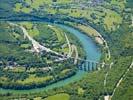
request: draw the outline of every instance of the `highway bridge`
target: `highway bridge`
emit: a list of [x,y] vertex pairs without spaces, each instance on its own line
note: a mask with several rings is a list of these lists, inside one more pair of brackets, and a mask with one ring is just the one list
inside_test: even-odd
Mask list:
[[[51,49],[46,47],[43,45],[42,45],[37,41],[30,36],[25,28],[26,27],[20,26],[18,25],[10,22],[9,24],[13,26],[17,26],[20,27],[23,32],[24,36],[24,38],[28,38],[29,40],[30,41],[31,41],[34,51],[34,52],[39,53],[44,51],[47,52],[51,53],[57,56],[57,57],[56,61],[59,62],[66,60],[70,61],[70,63],[72,63],[77,66],[78,69],[80,70],[90,72],[88,71],[101,70],[99,69],[106,67],[111,65],[109,64],[105,64],[104,62],[102,63],[91,60],[84,58],[84,59],[79,57],[78,54],[77,47],[74,45],[70,45],[69,41],[65,33],[65,36],[69,47],[69,51],[68,55],[64,55],[52,50]],[[72,54],[75,53],[75,57],[72,57]]]
[[[108,67],[111,65],[104,62],[100,63],[102,62],[98,62],[93,60],[84,59],[78,58],[77,61],[76,65],[79,70],[86,71],[87,72],[92,71],[101,70],[103,68]],[[75,61],[74,57],[69,58],[71,59],[70,62],[72,63],[76,62]]]

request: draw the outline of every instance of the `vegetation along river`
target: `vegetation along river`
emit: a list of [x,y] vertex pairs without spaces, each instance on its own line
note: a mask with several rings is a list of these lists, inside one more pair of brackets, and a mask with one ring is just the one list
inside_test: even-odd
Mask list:
[[[94,41],[89,37],[81,32],[73,28],[63,24],[56,24],[57,26],[70,32],[70,33],[67,34],[72,34],[76,36],[80,41],[83,46],[83,48],[86,53],[86,55],[87,59],[97,61],[101,60],[100,59],[101,53],[98,47]],[[76,74],[76,75],[73,76],[64,80],[62,80],[56,83],[54,83],[48,86],[41,88],[32,89],[28,90],[20,90],[4,89],[0,89],[0,92],[3,93],[11,92],[14,93],[28,93],[39,92],[51,89],[58,87],[60,87],[76,81],[81,79],[85,76],[86,72],[82,71],[79,70]]]

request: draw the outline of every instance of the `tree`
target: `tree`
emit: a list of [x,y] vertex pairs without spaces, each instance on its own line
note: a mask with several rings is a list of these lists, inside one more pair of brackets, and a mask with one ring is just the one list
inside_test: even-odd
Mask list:
[[57,0],[53,0],[53,2],[57,2]]

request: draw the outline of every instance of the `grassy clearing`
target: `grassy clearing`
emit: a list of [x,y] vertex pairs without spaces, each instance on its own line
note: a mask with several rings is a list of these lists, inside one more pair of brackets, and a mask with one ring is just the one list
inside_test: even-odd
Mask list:
[[[108,9],[106,9],[102,7],[98,8],[103,11],[102,13],[96,9],[95,8],[85,9],[87,10],[75,9],[59,9],[59,13],[66,14],[73,17],[77,18],[84,17],[90,20],[91,20],[96,24],[101,23],[102,19],[103,20],[104,26],[105,29],[109,31],[116,30],[116,29],[118,26],[118,25],[122,23],[122,19],[120,15],[115,12]],[[93,19],[92,15],[96,16],[95,17],[95,19]]]
[[31,29],[33,26],[33,24],[29,22],[21,22],[21,25],[25,26],[27,29]]
[[[33,2],[31,4],[31,9],[35,8],[36,9],[40,8],[38,7],[44,4],[49,4],[53,2],[50,0],[33,0]],[[30,0],[26,0],[28,1]]]
[[41,33],[39,31],[32,23],[28,22],[22,22],[21,25],[23,25],[27,30],[30,36],[35,37],[39,35]]
[[64,3],[62,4],[70,3],[73,1],[71,0],[57,0],[59,4],[60,3]]
[[8,70],[12,72],[17,73],[25,72],[25,67],[16,67],[14,68],[9,70],[10,69],[6,69]]
[[17,83],[24,84],[38,83],[40,83],[53,79],[53,76],[39,77],[34,76],[36,75],[30,75],[28,78],[23,81],[22,80],[18,80]]
[[27,49],[31,47],[31,45],[29,44],[21,44],[20,47],[24,49]]
[[69,52],[69,48],[67,47],[65,47],[65,49],[64,47],[62,51],[65,52]]
[[29,13],[33,10],[32,9],[25,7],[20,10],[25,13]]
[[115,12],[110,10],[106,10],[106,14],[107,14],[105,17],[104,21],[104,25],[105,29],[110,31],[113,30],[113,31],[116,30],[117,26],[122,23],[122,19],[120,15]]
[[90,16],[91,12],[91,10],[88,11],[88,10],[74,9],[59,9],[59,12],[63,14],[69,14],[69,16],[72,16],[77,18],[80,17],[86,17]]
[[25,7],[22,6],[22,3],[17,3],[16,2],[15,7],[13,10],[16,12],[20,12],[29,13],[33,10],[31,8]]
[[16,3],[15,6],[14,11],[18,12],[21,11],[22,5],[21,3]]
[[68,94],[64,93],[60,94],[57,94],[53,96],[50,96],[47,98],[43,100],[70,100],[70,96]]
[[98,36],[99,33],[97,31],[90,27],[84,25],[78,24],[77,27],[78,28],[84,32],[91,36]]
[[111,0],[111,4],[116,5],[117,5],[122,9],[126,8],[125,7],[126,0],[120,0],[122,1],[118,0]]
[[[33,9],[39,10],[40,8],[38,7],[43,6],[44,6],[44,9],[40,9],[43,11],[43,10],[45,11],[41,13],[47,12],[49,14],[57,14],[55,13],[64,14],[77,18],[85,17],[85,18],[89,19],[89,20],[94,22],[94,24],[96,24],[103,23],[104,25],[105,30],[110,31],[115,31],[119,24],[121,24],[122,20],[121,16],[114,11],[112,11],[103,7],[91,8],[84,9],[80,9],[76,8],[78,9],[62,8],[58,9],[58,10],[50,6],[54,3],[53,2],[52,0],[32,0],[34,1],[29,0],[25,0],[25,3],[30,6],[26,7],[21,5],[23,4],[17,3],[15,6],[15,11],[17,12],[21,11],[26,13],[30,13]],[[123,9],[125,8],[125,1],[123,0],[124,1],[111,0],[111,4],[118,7],[118,8]],[[71,0],[57,0],[56,5],[60,4],[64,5],[63,4],[69,3],[68,4],[72,2]],[[45,8],[44,4],[45,5],[46,3],[47,7]]]
[[51,27],[51,28],[55,33],[56,34],[59,41],[60,42],[64,42],[65,41],[65,37],[63,31],[62,30],[57,28],[58,27]]
[[34,29],[28,30],[30,36],[34,37],[39,35],[39,30],[35,28]]
[[65,74],[69,72],[71,69],[66,69],[62,71],[61,74]]
[[32,100],[42,100],[42,98],[41,97],[37,97]]
[[78,93],[79,95],[83,95],[84,93],[84,89],[80,87],[78,89]]
[[75,24],[77,25],[72,25],[75,27],[87,34],[89,36],[93,37],[97,43],[102,44],[103,44],[103,40],[99,37],[100,35],[100,33],[99,33],[94,29],[92,27],[79,24]]
[[32,73],[32,72],[36,72],[37,68],[30,68],[30,70],[27,70],[27,72]]

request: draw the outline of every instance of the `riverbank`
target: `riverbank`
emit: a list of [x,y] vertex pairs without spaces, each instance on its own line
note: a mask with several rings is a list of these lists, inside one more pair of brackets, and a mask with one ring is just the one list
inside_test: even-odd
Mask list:
[[[58,24],[62,29],[64,26],[65,30],[66,30],[70,32],[69,34],[72,34],[76,36],[81,42],[83,46],[84,51],[85,50],[87,58],[95,61],[99,61],[101,53],[100,55],[100,53],[99,49],[96,45],[92,40],[91,38],[79,31],[74,29],[74,28],[63,25],[60,25]],[[45,87],[44,88],[40,88],[28,90],[20,90],[2,89],[0,91],[2,93],[13,93],[17,94],[15,93],[19,94],[32,93],[34,93],[44,91],[51,89],[58,88],[56,87],[61,87],[70,83],[72,83],[82,79],[85,75],[86,77],[86,73],[82,71],[78,71],[76,74],[76,75],[73,76],[64,80],[58,82]]]
[[101,49],[105,52],[102,52],[102,56],[103,54],[104,56],[102,60],[104,60],[106,62],[107,61],[108,62],[111,58],[110,48],[109,47],[107,42],[99,32],[88,24],[84,24],[86,25],[82,24],[74,23],[70,22],[66,21],[68,22],[65,22],[65,24],[78,30],[85,34],[86,34],[90,37],[91,37],[94,42],[98,44],[97,45],[101,47]]

